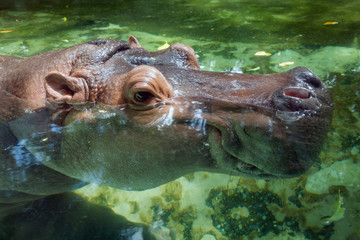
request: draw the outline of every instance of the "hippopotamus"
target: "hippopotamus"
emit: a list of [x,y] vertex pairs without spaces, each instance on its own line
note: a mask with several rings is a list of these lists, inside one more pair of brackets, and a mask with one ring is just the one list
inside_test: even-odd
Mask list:
[[71,191],[90,183],[96,183],[127,190],[142,190],[155,187],[192,172],[203,171],[266,179],[289,178],[298,176],[308,170],[318,158],[331,121],[332,103],[330,91],[316,75],[305,67],[296,67],[286,72],[260,75],[201,71],[194,50],[187,45],[176,43],[166,49],[153,52],[144,49],[135,37],[130,36],[129,41],[98,39],[64,49],[52,51],[26,58],[0,56],[0,174],[0,209],[18,205],[53,194]]

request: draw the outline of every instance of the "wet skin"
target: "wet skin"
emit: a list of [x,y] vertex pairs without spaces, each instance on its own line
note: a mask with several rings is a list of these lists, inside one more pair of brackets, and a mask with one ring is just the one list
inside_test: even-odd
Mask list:
[[306,171],[317,159],[331,121],[332,103],[330,92],[315,74],[306,68],[299,67],[283,73],[263,75],[209,72],[201,71],[193,49],[186,45],[174,44],[165,50],[154,52],[145,51],[135,37],[130,37],[129,42],[101,39],[24,59],[0,56],[0,114],[1,160],[0,203],[15,203],[74,189],[89,182],[93,182],[123,189],[142,190],[158,186],[188,173],[199,171],[215,172],[259,178],[286,178],[298,176]]

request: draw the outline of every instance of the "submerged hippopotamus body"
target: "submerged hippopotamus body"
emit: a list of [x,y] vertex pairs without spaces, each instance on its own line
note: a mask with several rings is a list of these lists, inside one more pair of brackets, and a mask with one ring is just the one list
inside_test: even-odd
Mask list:
[[141,47],[137,39],[131,36],[129,42],[123,41],[99,39],[65,49],[49,52],[24,59],[0,55],[0,203],[6,208],[48,195],[72,190],[91,182],[123,189],[141,190],[155,187],[194,171],[206,171],[260,178],[289,178],[304,173],[317,159],[331,121],[332,100],[330,92],[315,74],[306,68],[299,67],[280,74],[254,75],[201,71],[193,49],[183,44],[174,44],[165,50],[150,52]]

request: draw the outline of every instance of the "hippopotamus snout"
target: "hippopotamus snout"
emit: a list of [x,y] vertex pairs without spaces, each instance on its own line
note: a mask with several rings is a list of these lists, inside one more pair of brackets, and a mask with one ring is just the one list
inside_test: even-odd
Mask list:
[[[256,81],[255,87],[249,91],[253,93],[253,101],[241,100],[236,104],[240,109],[232,117],[231,125],[225,128],[220,129],[223,149],[222,154],[215,153],[214,158],[218,157],[218,161],[242,174],[267,178],[292,177],[302,174],[317,160],[328,128],[330,124],[332,104],[330,92],[320,78],[305,67],[297,67],[281,75]],[[237,96],[244,96],[238,92]]]

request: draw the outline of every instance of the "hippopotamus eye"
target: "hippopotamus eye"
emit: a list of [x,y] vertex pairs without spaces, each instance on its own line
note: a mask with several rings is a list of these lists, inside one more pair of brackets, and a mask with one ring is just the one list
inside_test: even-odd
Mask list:
[[154,97],[154,95],[152,93],[144,91],[140,91],[142,92],[138,92],[134,95],[134,99],[139,102],[145,102],[150,99]]

